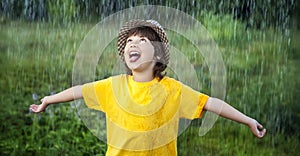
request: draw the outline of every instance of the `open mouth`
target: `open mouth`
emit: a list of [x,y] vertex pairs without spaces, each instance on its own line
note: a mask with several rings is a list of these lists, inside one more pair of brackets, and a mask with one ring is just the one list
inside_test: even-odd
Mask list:
[[136,62],[140,57],[140,53],[135,51],[131,52],[130,51],[129,57],[129,61],[132,62]]

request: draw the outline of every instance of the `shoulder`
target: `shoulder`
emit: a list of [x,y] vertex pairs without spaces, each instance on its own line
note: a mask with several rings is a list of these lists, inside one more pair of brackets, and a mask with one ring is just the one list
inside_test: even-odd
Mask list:
[[118,80],[122,80],[126,79],[126,75],[125,74],[121,74],[121,75],[110,76],[110,77],[93,82],[96,83],[110,83],[114,80],[115,81],[116,80],[120,81]]
[[182,87],[182,83],[179,81],[173,78],[171,78],[166,76],[162,79],[161,79],[160,83],[161,83],[165,86],[169,88],[178,89],[180,89]]
[[181,82],[173,78],[166,76],[164,76],[161,80],[161,82],[175,83],[179,83]]
[[127,79],[127,76],[129,75],[125,74],[119,74],[121,75],[117,75],[109,77],[108,79],[121,80]]
[[126,79],[126,75],[114,75],[116,76],[111,76],[107,78],[99,80],[98,80],[87,84],[93,84],[95,88],[96,87],[110,87],[113,81],[116,82],[120,82],[118,81],[124,80]]

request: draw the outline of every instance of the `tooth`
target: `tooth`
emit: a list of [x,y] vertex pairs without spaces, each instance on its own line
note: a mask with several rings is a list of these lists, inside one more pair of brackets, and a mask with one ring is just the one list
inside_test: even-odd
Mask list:
[[138,52],[132,52],[129,54],[133,55],[134,54],[138,54]]
[[139,52],[133,51],[131,52],[130,52],[129,56],[130,54],[130,57],[139,55]]

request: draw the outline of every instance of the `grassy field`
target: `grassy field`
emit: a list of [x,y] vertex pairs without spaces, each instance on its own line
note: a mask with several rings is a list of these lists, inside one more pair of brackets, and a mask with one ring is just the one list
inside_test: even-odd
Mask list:
[[[199,18],[217,42],[226,66],[227,74],[227,82],[226,101],[243,112],[259,120],[268,129],[266,137],[260,140],[255,138],[247,127],[225,119],[220,118],[210,132],[203,137],[198,136],[199,121],[195,121],[178,139],[178,155],[296,155],[300,152],[299,131],[300,108],[298,103],[299,99],[299,82],[297,64],[299,67],[299,48],[295,43],[297,39],[295,34],[300,32],[286,31],[278,31],[274,29],[260,30],[245,30],[245,25],[226,16],[218,17],[208,14]],[[1,20],[0,27],[0,55],[1,73],[0,77],[1,105],[0,124],[1,122],[0,155],[104,155],[106,148],[106,144],[97,139],[77,116],[75,109],[71,108],[69,104],[55,105],[49,107],[46,112],[36,115],[28,113],[29,104],[36,102],[38,98],[66,89],[72,85],[72,68],[77,49],[87,33],[95,24],[71,23],[67,25],[60,26],[47,23],[30,23],[19,21],[11,21]],[[210,89],[209,80],[209,74],[201,56],[189,54],[189,58],[197,71],[199,79],[204,82],[203,91],[209,94]],[[109,76],[112,69],[111,62],[100,58],[97,73],[98,78],[103,78]],[[192,47],[187,47],[184,39],[175,39],[170,35],[174,45],[180,50],[188,49],[193,52]],[[108,53],[114,49],[108,46],[105,55],[113,58],[117,53]],[[106,68],[102,68],[100,64],[104,64]]]

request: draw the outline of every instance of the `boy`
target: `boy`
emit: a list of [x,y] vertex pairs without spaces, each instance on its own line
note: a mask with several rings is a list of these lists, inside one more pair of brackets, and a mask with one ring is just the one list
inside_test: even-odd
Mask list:
[[[154,20],[133,20],[128,22],[121,28],[118,38],[118,50],[120,58],[125,64],[127,70],[127,74],[110,77],[110,78],[86,84],[73,87],[54,95],[45,97],[41,100],[42,104],[38,105],[34,104],[30,106],[31,111],[37,113],[41,112],[50,104],[70,101],[81,98],[84,98],[86,105],[90,108],[104,112],[106,115],[107,137],[108,148],[106,155],[168,155],[172,156],[177,155],[176,140],[178,129],[179,118],[191,119],[200,118],[204,110],[217,113],[223,117],[242,123],[248,126],[256,137],[261,138],[265,135],[266,129],[255,120],[243,114],[223,101],[198,92],[183,84],[173,79],[166,76],[163,72],[167,67],[169,60],[169,55],[168,40],[164,29]],[[222,107],[221,112],[218,112],[220,107]]]

